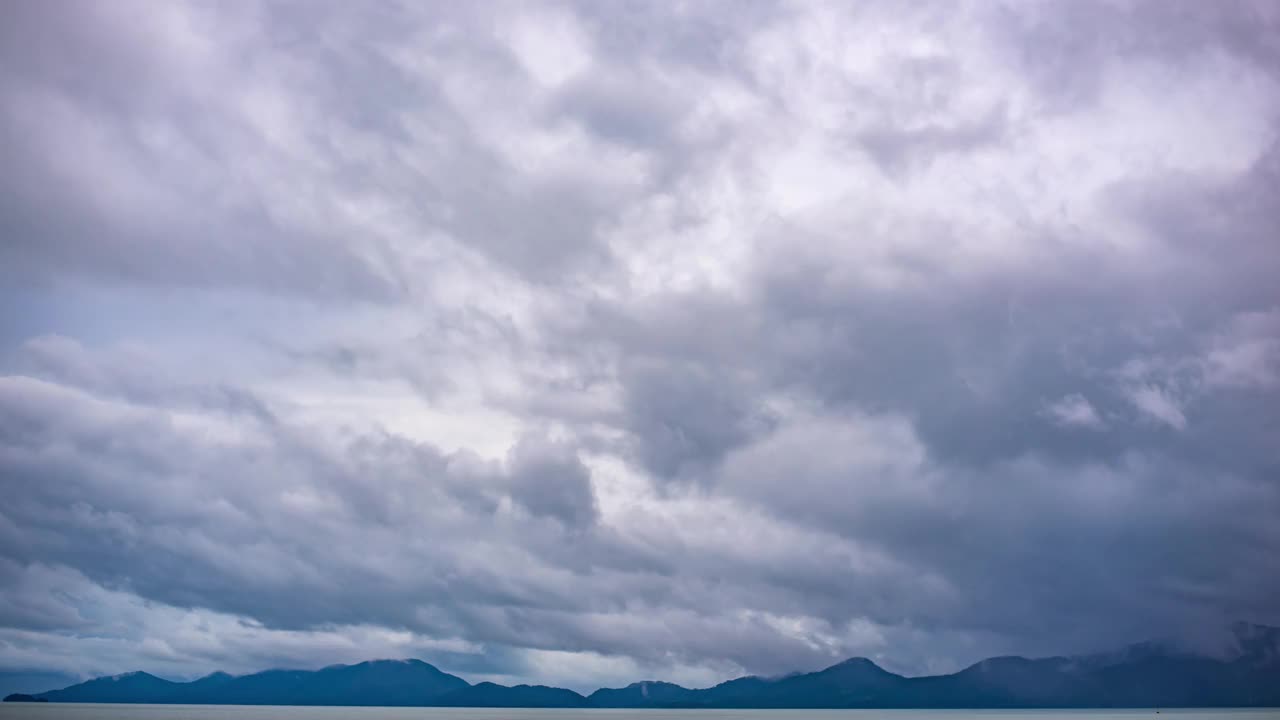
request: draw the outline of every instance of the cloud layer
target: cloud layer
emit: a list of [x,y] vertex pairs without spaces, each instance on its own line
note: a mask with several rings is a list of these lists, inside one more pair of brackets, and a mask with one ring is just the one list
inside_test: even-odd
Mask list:
[[415,4],[73,2],[16,4],[0,32],[0,301],[0,671],[91,675],[139,668],[175,677],[414,655],[466,676],[592,687],[650,677],[704,685],[735,675],[812,669],[857,654],[907,674],[948,671],[989,654],[1085,651],[1158,634],[1189,635],[1234,619],[1280,624],[1280,245],[1280,14],[1266,2],[1096,2],[952,5],[705,3],[683,8],[517,3],[463,9]]

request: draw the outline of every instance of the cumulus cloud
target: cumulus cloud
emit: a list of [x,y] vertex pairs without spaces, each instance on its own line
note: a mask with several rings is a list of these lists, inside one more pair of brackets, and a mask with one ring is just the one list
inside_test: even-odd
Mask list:
[[1275,9],[1256,2],[959,4],[713,3],[683,8],[551,2],[478,10],[330,2],[217,6],[129,1],[109,4],[17,2],[0,28],[0,304],[0,672],[95,674],[140,669],[178,676],[413,654],[471,678],[596,686],[652,677],[703,685],[739,674],[813,669],[858,654],[905,673],[948,671],[989,654],[1085,651],[1238,619],[1277,624],[1278,467],[1280,212],[1280,60]]

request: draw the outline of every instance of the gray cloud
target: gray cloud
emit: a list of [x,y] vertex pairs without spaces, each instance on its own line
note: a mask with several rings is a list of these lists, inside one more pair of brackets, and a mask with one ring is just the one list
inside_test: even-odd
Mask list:
[[1010,8],[739,4],[678,9],[547,3],[503,5],[500,12],[338,3],[238,5],[18,3],[0,32],[0,222],[4,317],[0,344],[0,671],[85,674],[147,669],[177,676],[413,654],[474,678],[596,685],[656,677],[703,685],[738,674],[804,670],[860,654],[907,673],[946,671],[989,654],[1080,652],[1238,619],[1278,624],[1274,559],[1279,551],[1280,251],[1276,245],[1280,96],[1274,11],[1264,3],[1046,3]]
[[570,527],[593,523],[598,516],[590,480],[590,472],[572,450],[544,439],[525,438],[512,449],[510,461],[510,491],[514,499],[535,515],[557,518]]

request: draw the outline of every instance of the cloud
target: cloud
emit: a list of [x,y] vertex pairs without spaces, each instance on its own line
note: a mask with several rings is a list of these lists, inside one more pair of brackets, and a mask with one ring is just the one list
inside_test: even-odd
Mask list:
[[1098,429],[1105,427],[1104,423],[1088,400],[1079,394],[1069,394],[1046,406],[1043,411],[1058,424],[1068,427],[1080,427]]
[[129,1],[102,6],[17,3],[0,30],[0,279],[0,545],[0,671],[88,674],[144,669],[177,676],[414,654],[472,678],[571,684],[579,690],[646,677],[705,684],[737,675],[811,669],[857,654],[907,673],[948,671],[987,655],[1080,652],[1238,619],[1277,624],[1273,563],[1279,549],[1277,253],[1280,100],[1275,11],[1254,2],[946,5],[716,3],[680,8],[550,2],[490,11],[344,4],[209,6]]
[[1206,381],[1211,385],[1241,388],[1273,388],[1280,380],[1280,310],[1272,310],[1246,313],[1230,321],[1227,328],[1212,339],[1204,360]]
[[1136,408],[1156,421],[1163,423],[1176,430],[1184,430],[1187,425],[1187,419],[1178,403],[1165,389],[1151,385],[1144,385],[1131,391],[1130,398]]
[[512,450],[510,460],[510,491],[514,500],[536,515],[553,517],[572,527],[593,523],[598,516],[590,478],[590,472],[572,450],[549,440],[525,437]]

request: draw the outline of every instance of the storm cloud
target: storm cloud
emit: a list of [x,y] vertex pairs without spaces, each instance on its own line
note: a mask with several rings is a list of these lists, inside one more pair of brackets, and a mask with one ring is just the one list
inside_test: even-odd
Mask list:
[[814,669],[859,654],[905,674],[950,671],[988,655],[1082,652],[1155,636],[1200,637],[1234,619],[1280,625],[1280,13],[1268,2],[701,3],[683,6],[576,3],[182,3],[19,0],[0,25],[0,521],[0,671],[39,678],[143,670],[175,677],[414,655],[469,678],[562,684],[582,689],[652,677],[700,686],[738,675]]

